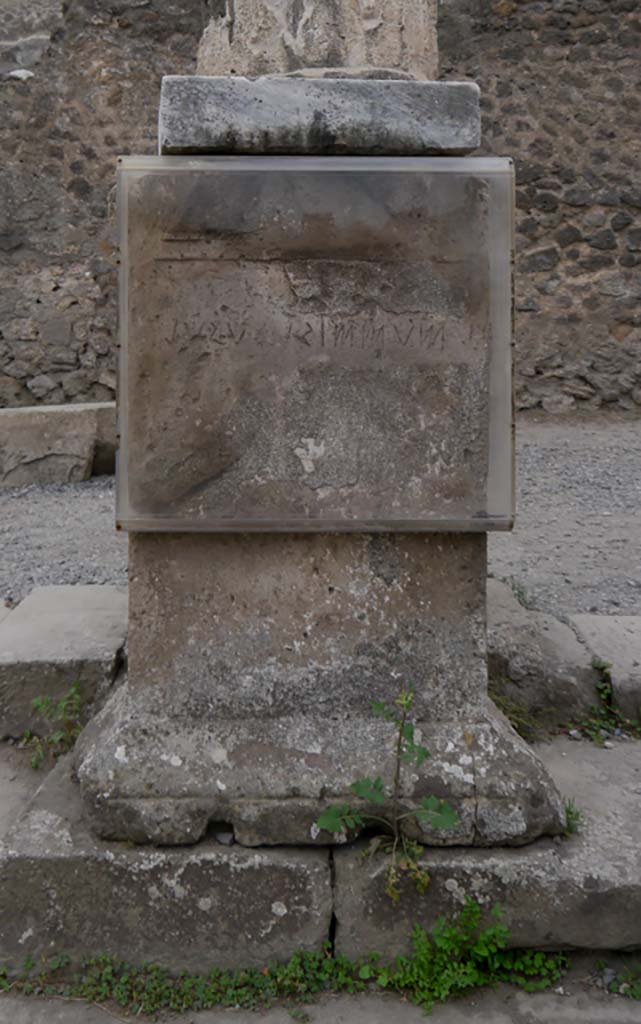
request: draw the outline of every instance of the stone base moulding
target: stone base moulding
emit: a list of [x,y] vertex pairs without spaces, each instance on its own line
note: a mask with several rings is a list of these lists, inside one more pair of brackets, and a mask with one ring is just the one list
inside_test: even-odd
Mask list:
[[484,845],[519,844],[563,830],[563,810],[558,792],[542,764],[488,701],[485,650],[485,535],[275,535],[131,534],[129,680],[90,725],[77,748],[78,775],[93,827],[102,837],[167,844],[195,843],[212,819],[232,822],[238,839],[248,845],[332,842],[313,828],[322,806],[351,796],[349,785],[362,776],[381,777],[391,794],[395,728],[372,714],[373,700],[392,702],[405,685],[414,685],[417,735],[432,754],[419,771],[406,770],[404,796],[409,807],[430,794],[451,800],[460,814],[460,826],[451,836],[419,834],[428,841]]
[[567,742],[553,756],[556,780],[567,790],[572,780],[579,780],[574,791],[587,819],[581,833],[559,844],[545,838],[519,850],[427,849],[422,862],[432,880],[422,896],[406,880],[398,906],[391,903],[384,891],[385,859],[362,859],[363,843],[337,850],[286,847],[256,850],[219,845],[212,837],[187,849],[137,848],[95,839],[83,819],[78,788],[70,779],[68,761],[59,763],[0,846],[0,963],[19,969],[26,957],[40,958],[66,952],[74,963],[104,953],[138,963],[154,961],[175,970],[203,972],[212,967],[239,968],[286,960],[298,950],[320,950],[333,935],[337,952],[355,958],[379,951],[387,960],[409,951],[411,930],[418,923],[429,930],[440,915],[454,915],[468,896],[488,910],[499,903],[514,945],[562,949],[628,949],[641,947],[641,887],[638,868],[639,820],[633,782],[621,786],[619,777],[627,756],[635,767],[641,762],[630,745],[609,752]]
[[[201,728],[185,726],[163,716],[160,708],[148,708],[143,717],[126,686],[115,695],[83,741],[78,771],[92,828],[104,838],[165,845],[196,843],[205,833],[210,822],[225,821],[232,826],[237,841],[245,846],[324,845],[337,841],[331,834],[320,832],[315,822],[327,804],[344,802],[379,815],[390,815],[395,735],[393,726],[360,716],[339,717],[328,712],[324,722],[309,722],[306,717],[227,721]],[[422,842],[437,845],[522,845],[543,834],[560,834],[565,820],[560,796],[540,761],[488,703],[487,715],[477,722],[418,723],[417,735],[432,753],[419,772],[412,769],[401,793],[402,810],[409,812],[429,795],[446,798],[458,813],[458,826],[444,833],[406,821],[405,833]],[[389,797],[387,804],[368,807],[352,795],[349,784],[362,776],[381,777]],[[99,731],[99,744],[93,745],[90,737]]]

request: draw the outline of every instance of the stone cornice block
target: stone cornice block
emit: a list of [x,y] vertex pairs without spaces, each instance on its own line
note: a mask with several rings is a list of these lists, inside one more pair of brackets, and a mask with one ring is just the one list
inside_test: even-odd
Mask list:
[[475,149],[480,145],[481,125],[478,86],[472,82],[449,82],[370,79],[267,77],[252,79],[241,77],[165,76],[162,83],[159,122],[159,151],[161,155],[197,154],[384,155],[462,155]]

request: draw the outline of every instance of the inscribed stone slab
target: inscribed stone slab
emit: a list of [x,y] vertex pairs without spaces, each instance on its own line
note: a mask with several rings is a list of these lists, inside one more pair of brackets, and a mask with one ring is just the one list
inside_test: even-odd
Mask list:
[[511,331],[512,164],[504,159],[410,158],[133,158],[121,161],[120,206],[123,262],[118,519],[123,527],[138,530],[411,530],[481,530],[510,527],[512,514]]

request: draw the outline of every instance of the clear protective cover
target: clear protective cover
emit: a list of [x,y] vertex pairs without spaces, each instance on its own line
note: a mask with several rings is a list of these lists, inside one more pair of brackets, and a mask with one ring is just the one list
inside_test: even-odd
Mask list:
[[121,243],[118,498],[118,526],[134,531],[481,531],[511,527],[514,497],[512,363],[513,168],[510,160],[494,158],[128,157],[119,162],[119,218]]

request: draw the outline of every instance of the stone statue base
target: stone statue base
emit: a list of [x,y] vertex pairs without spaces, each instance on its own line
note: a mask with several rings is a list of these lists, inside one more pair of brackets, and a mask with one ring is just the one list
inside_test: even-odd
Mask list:
[[424,843],[438,845],[518,845],[563,831],[563,808],[557,790],[538,759],[488,700],[485,649],[486,535],[186,535],[133,535],[130,547],[130,679],[84,733],[78,748],[77,771],[93,829],[105,838],[164,844],[197,843],[211,822],[228,822],[241,845],[323,845],[337,840],[314,826],[321,809],[330,803],[355,800],[348,787],[358,778],[380,776],[391,800],[395,727],[373,715],[372,701],[392,702],[404,685],[414,685],[416,737],[432,754],[419,769],[404,769],[402,803],[409,810],[429,794],[448,800],[459,814],[459,824],[449,832],[423,831],[409,818],[407,833]]

